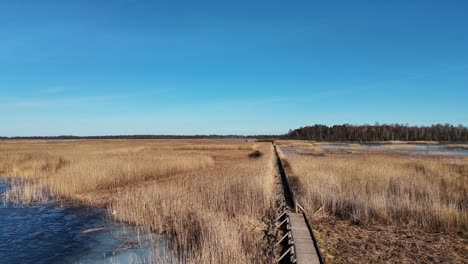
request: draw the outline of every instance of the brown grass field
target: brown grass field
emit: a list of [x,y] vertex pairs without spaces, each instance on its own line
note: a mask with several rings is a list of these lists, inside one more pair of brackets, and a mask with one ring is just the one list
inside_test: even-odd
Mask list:
[[300,204],[305,208],[316,232],[327,263],[385,263],[392,262],[412,263],[416,262],[429,263],[466,263],[467,256],[468,200],[468,158],[442,155],[390,153],[336,153],[332,152],[324,153],[317,148],[304,155],[284,157],[287,163],[290,179]]
[[[271,143],[247,143],[236,140],[215,141],[211,140],[92,140],[86,141],[4,141],[0,143],[0,173],[18,182],[5,197],[11,201],[27,203],[48,200],[52,195],[89,205],[107,207],[117,220],[128,222],[139,226],[143,229],[164,234],[171,243],[171,251],[180,262],[197,263],[270,263],[273,256],[273,245],[266,240],[264,234],[273,218],[275,185],[275,164]],[[258,158],[249,158],[248,154],[257,149],[264,154]]]
[[[276,180],[277,172],[272,145],[268,142],[249,143],[239,140],[118,140],[24,141],[0,141],[0,174],[13,180],[13,187],[4,197],[7,201],[26,204],[54,199],[71,201],[84,205],[106,207],[115,219],[133,224],[145,231],[161,233],[171,242],[166,253],[182,263],[273,263],[275,233],[272,229],[276,206],[275,198],[279,192]],[[304,141],[277,141],[279,147],[294,148],[298,155],[282,156],[298,201],[306,210],[327,263],[467,263],[468,228],[468,157],[462,156],[404,153],[372,152],[355,152],[359,145],[351,144],[348,152],[324,152],[319,143]],[[140,262],[153,262],[161,252],[155,252],[151,259]],[[263,155],[248,155],[258,151]]]

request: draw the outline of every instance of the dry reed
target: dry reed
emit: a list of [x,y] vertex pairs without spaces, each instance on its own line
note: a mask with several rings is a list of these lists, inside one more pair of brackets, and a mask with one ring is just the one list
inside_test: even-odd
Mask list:
[[357,147],[343,147],[346,152],[333,152],[313,151],[304,156],[286,156],[287,171],[292,185],[300,204],[304,206],[315,232],[321,251],[326,263],[463,263],[466,259],[467,217],[468,157],[441,155],[379,152],[351,153]]
[[[52,193],[74,200],[93,205],[107,206],[117,220],[125,221],[139,226],[145,230],[164,234],[169,240],[172,249],[178,261],[192,263],[229,263],[270,262],[272,256],[264,252],[271,252],[271,244],[263,242],[263,233],[274,206],[274,182],[275,164],[271,144],[266,143],[250,144],[239,141],[229,141],[211,142],[200,140],[165,141],[161,140],[100,140],[102,141],[52,142],[31,141],[7,142],[0,144],[0,174],[16,180],[20,179],[26,183],[12,189],[7,199],[11,201],[33,201]],[[256,160],[247,156],[256,148],[264,154]]]
[[256,150],[259,146],[256,144],[241,145],[239,144],[205,144],[201,145],[199,144],[197,145],[183,145],[174,147],[173,149],[178,150]]
[[299,194],[299,201],[312,212],[321,209],[330,214],[346,219],[350,219],[354,222],[395,224],[415,226],[430,230],[466,231],[468,226],[467,202],[468,180],[468,165],[447,164],[431,159],[410,159],[374,154],[348,155],[337,155],[330,157],[288,157],[287,160],[291,167],[295,186]]
[[265,245],[262,239],[262,231],[266,226],[260,219],[273,209],[274,163],[271,146],[266,145],[261,149],[266,155],[258,159],[238,161],[235,166],[224,166],[218,170],[209,170],[202,173],[194,172],[181,175],[166,182],[161,182],[133,189],[122,190],[117,199],[113,199],[111,210],[116,212],[117,219],[130,222],[165,234],[172,238],[178,251],[185,252],[181,256],[180,262],[203,263],[240,263],[265,262],[264,249],[270,245]]

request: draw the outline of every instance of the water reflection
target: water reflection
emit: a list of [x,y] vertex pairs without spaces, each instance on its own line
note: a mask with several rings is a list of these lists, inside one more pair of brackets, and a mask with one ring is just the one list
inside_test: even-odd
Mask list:
[[[121,223],[114,222],[108,218],[105,209],[95,208],[66,206],[62,207],[56,204],[37,205],[26,207],[0,203],[0,263],[118,263],[145,262],[158,250],[164,250],[165,242],[161,237],[152,242],[148,239],[148,235],[140,235],[134,227]],[[7,190],[8,184],[0,181],[0,196]]]

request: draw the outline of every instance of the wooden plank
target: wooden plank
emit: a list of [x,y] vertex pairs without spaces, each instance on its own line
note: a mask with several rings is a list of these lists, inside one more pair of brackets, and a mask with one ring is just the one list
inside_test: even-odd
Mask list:
[[[281,159],[278,153],[278,148],[274,143],[274,146],[277,162],[280,177],[283,189],[283,203],[285,208],[281,207],[283,209],[288,213],[288,217],[282,224],[288,219],[289,219],[287,227],[291,234],[294,242],[293,253],[297,259],[291,262],[302,264],[321,264],[320,255],[313,239],[312,231],[309,227],[304,215],[300,213],[291,213],[296,210],[298,205],[301,210],[305,210],[296,203],[293,191],[290,186],[286,172]],[[284,212],[277,220],[281,220],[284,215]]]
[[304,218],[301,213],[290,213],[289,215],[291,223],[292,228],[291,232],[295,243],[295,247],[297,259],[297,264],[321,264],[315,248],[314,243]]

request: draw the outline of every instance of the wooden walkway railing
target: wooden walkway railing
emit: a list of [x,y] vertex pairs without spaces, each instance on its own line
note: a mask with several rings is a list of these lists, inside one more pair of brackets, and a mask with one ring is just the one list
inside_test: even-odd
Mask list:
[[284,235],[276,245],[279,246],[283,249],[281,254],[277,260],[278,263],[323,264],[318,245],[308,220],[304,209],[297,201],[294,193],[289,183],[288,178],[281,159],[278,153],[277,147],[274,143],[274,146],[279,172],[283,189],[283,193],[280,198],[279,216],[277,220],[278,225],[277,225]]

